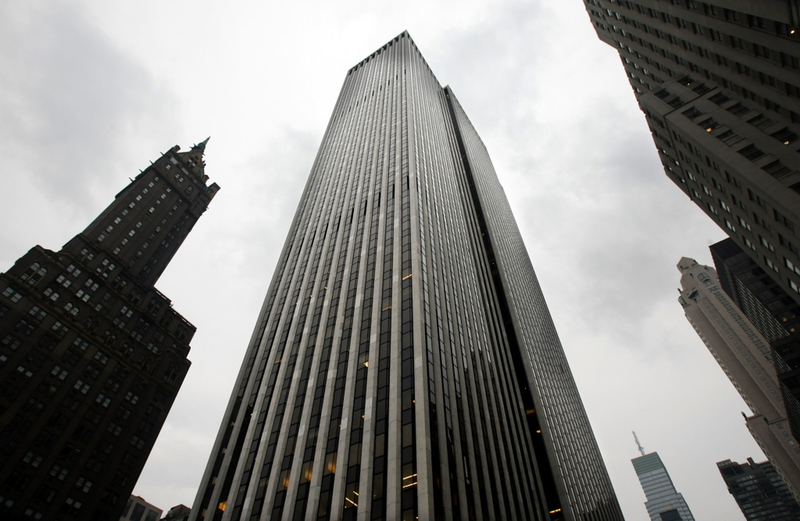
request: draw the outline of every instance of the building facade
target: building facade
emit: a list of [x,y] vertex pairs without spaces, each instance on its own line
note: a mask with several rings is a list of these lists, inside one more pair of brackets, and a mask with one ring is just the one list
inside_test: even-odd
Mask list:
[[728,238],[709,247],[719,279],[721,287],[750,320],[770,344],[775,343],[795,333],[800,333],[800,305],[796,302],[757,263],[738,246],[734,240]]
[[722,289],[715,270],[684,257],[677,266],[681,274],[681,288],[679,300],[690,323],[731,381],[752,412],[746,419],[747,426],[756,441],[796,496],[800,490],[800,446],[792,434],[782,399],[781,386],[772,363],[772,353],[768,341]]
[[195,328],[172,309],[170,301],[153,286],[218,189],[216,184],[207,187],[203,161],[204,142],[183,153],[176,146],[137,176],[85,230],[73,238],[58,253],[35,246],[0,277],[0,516],[4,519],[83,519],[116,521],[123,510],[191,362],[186,359]]
[[619,51],[623,66],[648,124],[667,176],[756,262],[800,303],[800,239],[795,223],[800,226],[800,38],[797,4],[794,0],[670,0],[585,0],[585,6],[599,38]]
[[728,488],[748,521],[792,521],[800,518],[800,506],[794,498],[783,480],[769,461],[755,463],[752,458],[748,458],[748,463],[742,464],[728,460],[717,463],[718,468]]
[[631,460],[647,499],[645,506],[651,521],[694,521],[694,518],[682,494],[677,491],[664,465],[657,452],[649,453]]
[[621,513],[593,434],[514,219],[485,148],[450,88],[441,86],[405,31],[349,70],[290,229],[192,509],[192,520],[292,519],[465,519],[622,519]]
[[785,414],[789,422],[795,440],[800,440],[800,305],[771,277],[729,238],[709,247],[719,276],[720,285],[730,298],[742,311],[769,343],[771,359],[779,381]]
[[191,512],[190,508],[182,504],[174,506],[170,509],[162,520],[163,521],[187,521]]
[[123,511],[119,521],[160,521],[163,510],[149,503],[139,496],[131,495]]

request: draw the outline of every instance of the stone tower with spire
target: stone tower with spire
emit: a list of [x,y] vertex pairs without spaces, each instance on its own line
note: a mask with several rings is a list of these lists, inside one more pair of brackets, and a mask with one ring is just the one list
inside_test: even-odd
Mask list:
[[218,190],[217,184],[208,185],[203,158],[207,139],[184,153],[175,145],[130,182],[92,223],[57,252],[35,246],[0,277],[0,519],[84,519],[116,521],[120,516],[191,363],[187,357],[195,327],[173,310],[170,301],[153,286]]

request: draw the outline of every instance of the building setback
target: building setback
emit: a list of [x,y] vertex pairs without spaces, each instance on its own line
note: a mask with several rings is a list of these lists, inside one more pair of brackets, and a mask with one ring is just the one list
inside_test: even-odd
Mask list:
[[485,148],[450,88],[442,88],[406,31],[349,70],[280,257],[192,509],[192,520],[295,519],[404,519],[622,519],[622,515],[568,365],[507,200]]
[[694,518],[682,494],[677,491],[664,465],[657,452],[649,453],[631,460],[647,499],[645,506],[651,521],[694,521]]
[[772,357],[769,343],[748,318],[722,289],[715,270],[684,257],[677,265],[681,275],[681,287],[679,300],[690,323],[731,381],[752,412],[752,416],[746,417],[747,426],[756,441],[796,496],[800,490],[800,446],[792,435],[781,395],[781,386],[771,361]]
[[189,367],[187,356],[195,327],[172,309],[171,302],[153,286],[218,189],[216,183],[207,187],[203,159],[205,141],[184,153],[175,146],[138,175],[84,231],[74,237],[57,253],[36,245],[7,272],[0,274],[0,516],[4,519],[67,519],[118,520]]
[[785,483],[775,470],[770,462],[755,463],[752,459],[748,457],[748,463],[742,464],[728,460],[717,463],[718,468],[730,492],[734,497],[742,512],[748,521],[792,521],[800,518],[800,506],[790,492]]
[[800,38],[797,4],[791,0],[701,0],[585,0],[586,9],[600,39],[615,48],[620,54],[623,66],[648,124],[667,176],[753,259],[800,303],[800,239],[795,224],[800,225]]

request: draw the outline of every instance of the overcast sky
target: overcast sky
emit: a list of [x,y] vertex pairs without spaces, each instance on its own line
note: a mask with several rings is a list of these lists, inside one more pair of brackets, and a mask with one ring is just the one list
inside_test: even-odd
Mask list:
[[657,450],[698,521],[744,519],[714,465],[721,460],[764,459],[739,414],[747,408],[685,318],[677,301],[678,261],[683,255],[711,265],[708,246],[726,236],[667,179],[615,50],[598,40],[580,0],[480,2],[255,2],[165,1],[109,2],[28,0],[0,2],[0,268],[4,271],[36,243],[55,251],[83,229],[142,168],[176,143],[185,150],[210,135],[205,172],[222,188],[157,285],[198,329],[189,358],[194,362],[134,492],[165,510],[179,503],[191,506],[237,372],[293,214],[347,70],[406,28],[442,84],[451,86],[487,146],[522,231],[627,520],[645,520],[644,496],[630,462],[638,453],[630,431],[635,430],[648,452]]

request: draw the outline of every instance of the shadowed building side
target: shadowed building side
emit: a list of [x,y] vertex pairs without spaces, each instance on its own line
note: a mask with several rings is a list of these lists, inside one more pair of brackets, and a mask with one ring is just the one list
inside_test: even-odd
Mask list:
[[90,225],[56,253],[36,245],[0,277],[0,516],[4,519],[86,519],[115,521],[119,518],[189,368],[189,344],[196,328],[171,308],[171,302],[153,286],[219,188],[216,184],[206,186],[202,143],[183,153],[176,145],[137,176]]
[[769,461],[756,463],[749,457],[747,463],[741,464],[727,460],[716,463],[722,477],[745,517],[749,521],[792,521],[800,518],[800,506],[794,498],[783,480]]

